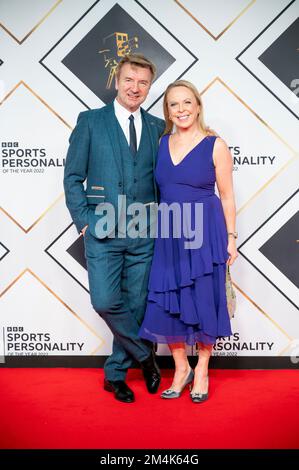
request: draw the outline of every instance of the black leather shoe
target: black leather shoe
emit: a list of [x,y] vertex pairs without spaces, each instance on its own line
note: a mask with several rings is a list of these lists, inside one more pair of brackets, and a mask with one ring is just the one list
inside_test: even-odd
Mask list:
[[149,357],[145,360],[140,363],[147,388],[148,392],[153,394],[156,393],[159,387],[161,378],[160,373],[160,371],[156,363],[155,358],[154,352],[152,351]]
[[132,390],[129,388],[125,382],[121,380],[111,381],[104,379],[104,390],[105,390],[109,392],[114,392],[114,395],[116,399],[122,402],[129,403],[134,402],[135,400],[134,394]]

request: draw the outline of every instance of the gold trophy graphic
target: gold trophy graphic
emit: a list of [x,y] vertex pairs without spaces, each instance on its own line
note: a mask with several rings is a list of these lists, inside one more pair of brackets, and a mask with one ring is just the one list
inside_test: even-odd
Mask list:
[[99,51],[100,54],[104,54],[104,58],[105,68],[109,70],[109,74],[106,85],[106,89],[111,89],[112,83],[115,76],[117,66],[120,59],[126,55],[131,53],[138,48],[138,37],[129,38],[128,34],[120,32],[115,32],[110,35],[104,38],[103,41],[107,48]]

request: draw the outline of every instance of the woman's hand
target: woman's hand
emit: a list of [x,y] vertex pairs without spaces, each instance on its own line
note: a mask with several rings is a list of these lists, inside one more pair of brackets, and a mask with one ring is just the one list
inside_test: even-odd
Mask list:
[[238,256],[238,253],[236,247],[236,239],[230,236],[229,237],[227,250],[229,254],[229,258],[227,262],[228,265],[232,265]]

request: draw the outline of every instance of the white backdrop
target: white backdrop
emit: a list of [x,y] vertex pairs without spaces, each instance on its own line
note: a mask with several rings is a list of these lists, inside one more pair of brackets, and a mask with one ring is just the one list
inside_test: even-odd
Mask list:
[[[96,34],[88,36],[90,31],[109,30],[112,36],[122,26],[122,33],[136,29],[140,53],[152,48],[154,55],[161,57],[160,72],[144,107],[154,114],[162,116],[162,94],[168,84],[179,77],[192,81],[202,93],[207,123],[227,141],[234,158],[234,180],[236,197],[239,258],[231,270],[237,293],[237,313],[231,324],[235,334],[230,340],[224,338],[215,345],[214,355],[228,357],[289,357],[290,364],[298,352],[299,325],[298,298],[299,260],[298,228],[299,132],[299,44],[293,40],[299,37],[299,1],[277,0],[181,0],[100,0],[0,0],[0,178],[0,353],[3,361],[13,356],[68,356],[107,356],[111,350],[111,333],[91,307],[86,270],[77,255],[81,243],[65,205],[63,191],[63,167],[69,137],[79,111],[105,105],[105,90],[95,91],[91,84],[92,67],[77,46],[83,45],[87,35],[99,51],[105,45],[102,38]],[[102,57],[97,56],[102,62],[98,72],[102,80],[108,77]],[[168,354],[167,346],[159,347],[160,355]],[[173,60],[168,62],[162,58],[166,51]],[[151,43],[151,37],[159,43],[161,50]],[[118,26],[109,25],[113,16]],[[73,54],[72,63],[64,58]]]

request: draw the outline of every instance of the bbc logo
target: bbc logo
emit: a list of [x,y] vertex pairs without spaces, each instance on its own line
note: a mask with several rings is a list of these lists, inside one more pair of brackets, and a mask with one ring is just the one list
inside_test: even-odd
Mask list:
[[18,142],[2,142],[1,144],[3,148],[10,147],[17,147],[19,146]]

